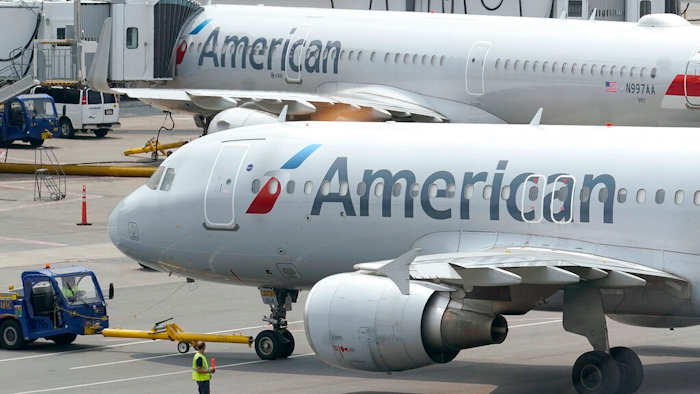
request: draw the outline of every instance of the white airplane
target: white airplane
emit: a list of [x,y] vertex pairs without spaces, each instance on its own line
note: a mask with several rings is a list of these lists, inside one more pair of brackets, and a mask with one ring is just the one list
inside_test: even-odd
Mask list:
[[[234,126],[264,121],[275,122],[283,106],[289,106],[288,114],[295,120],[405,120],[464,123],[527,123],[540,106],[548,109],[541,122],[548,124],[599,124],[663,126],[698,126],[700,115],[700,30],[675,14],[646,15],[637,23],[625,23],[576,20],[394,12],[383,12],[254,6],[206,5],[181,28],[171,56],[172,79],[145,83],[141,87],[112,89],[161,108],[212,117],[223,109],[238,108]],[[90,78],[104,83],[97,89],[106,90],[108,50],[98,51],[100,72]],[[125,48],[122,54],[126,69],[130,50]],[[111,42],[103,35],[101,42]]]
[[128,256],[149,267],[185,277],[260,288],[264,303],[270,304],[273,329],[261,332],[254,343],[261,359],[287,358],[295,347],[285,319],[300,290],[311,288],[304,313],[306,335],[315,352],[327,363],[344,368],[369,371],[400,371],[452,360],[461,349],[503,342],[508,330],[503,315],[522,314],[536,308],[563,311],[563,329],[587,337],[594,350],[581,355],[571,375],[578,393],[633,393],[642,385],[643,366],[633,350],[609,346],[605,316],[622,323],[650,327],[682,327],[700,324],[698,220],[700,209],[700,178],[692,169],[700,167],[700,137],[696,129],[574,126],[493,125],[430,125],[415,123],[290,122],[221,131],[191,142],[166,159],[146,184],[125,198],[111,213],[108,227],[113,244]]

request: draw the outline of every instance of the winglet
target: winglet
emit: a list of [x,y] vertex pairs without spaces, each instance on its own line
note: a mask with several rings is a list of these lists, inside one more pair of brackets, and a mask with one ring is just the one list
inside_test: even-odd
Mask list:
[[568,14],[566,10],[565,10],[561,12],[559,19],[563,19],[563,20],[567,19]]
[[88,88],[105,93],[117,93],[112,91],[108,83],[108,71],[110,55],[112,24],[112,18],[108,17],[103,23],[98,41],[97,49],[88,73],[87,78]]
[[540,108],[536,114],[533,118],[530,123],[530,125],[535,126],[541,125],[540,124],[540,123],[543,111],[543,108]]
[[377,272],[386,276],[394,282],[404,296],[410,294],[410,276],[409,267],[421,251],[420,247],[411,250],[403,255],[379,268]]
[[595,21],[595,19],[597,12],[597,8],[594,8],[591,13],[591,15],[589,19],[589,21]]
[[288,105],[285,105],[280,113],[278,118],[278,122],[282,123],[286,122],[286,118],[288,109]]

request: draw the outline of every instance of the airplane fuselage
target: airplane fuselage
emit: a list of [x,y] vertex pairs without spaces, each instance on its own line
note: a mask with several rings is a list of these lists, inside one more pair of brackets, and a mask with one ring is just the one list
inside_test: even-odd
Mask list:
[[[373,12],[214,5],[207,7],[184,27],[175,50],[175,77],[162,88],[318,93],[329,96],[358,94],[367,99],[376,94],[389,92],[399,100],[403,96],[443,115],[452,122],[505,123],[527,123],[538,108],[545,107],[544,124],[590,124],[696,126],[700,117],[700,84],[697,54],[700,47],[700,29],[681,23],[669,14],[654,26],[627,23],[389,12]],[[209,112],[191,103],[152,99],[151,103],[170,109],[202,113]]]

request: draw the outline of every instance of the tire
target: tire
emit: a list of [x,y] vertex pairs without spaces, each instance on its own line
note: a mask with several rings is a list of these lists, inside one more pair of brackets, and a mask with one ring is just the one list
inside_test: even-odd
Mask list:
[[283,330],[277,333],[283,337],[282,341],[284,346],[284,348],[280,354],[278,358],[287,358],[293,353],[295,346],[295,341],[293,335],[287,330]]
[[285,348],[281,335],[270,330],[266,330],[258,334],[255,340],[255,350],[260,359],[267,360],[273,360],[278,358]]
[[73,138],[75,133],[75,129],[74,129],[70,120],[66,118],[62,118],[61,120],[60,118],[59,126],[60,136],[64,138]]
[[98,129],[94,131],[94,132],[97,138],[101,138],[107,135],[109,131],[109,129]]
[[180,341],[177,346],[177,348],[178,352],[182,354],[187,353],[190,349],[190,345],[189,343],[184,341]]
[[29,142],[32,147],[39,147],[43,145],[45,141],[44,139],[36,139],[32,138]]
[[572,381],[576,390],[580,394],[609,394],[616,393],[620,386],[621,372],[617,362],[607,353],[600,351],[592,351],[583,354],[577,359],[572,370]]
[[59,334],[61,335],[56,335],[48,338],[55,342],[56,345],[63,346],[68,345],[74,342],[77,337],[77,334]]
[[24,340],[21,325],[16,319],[9,319],[0,325],[0,347],[7,350],[17,350],[21,349],[26,345],[26,341]]
[[610,349],[610,353],[613,358],[619,365],[621,373],[621,379],[619,388],[617,392],[619,394],[633,394],[640,388],[643,380],[643,366],[639,358],[635,352],[625,347],[615,347]]
[[152,152],[151,154],[151,158],[153,161],[157,161],[158,159],[158,153],[156,152]]

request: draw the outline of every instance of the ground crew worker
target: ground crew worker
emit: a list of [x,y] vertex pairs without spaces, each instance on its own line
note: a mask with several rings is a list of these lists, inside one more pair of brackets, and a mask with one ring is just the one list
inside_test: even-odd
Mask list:
[[199,394],[210,394],[210,385],[211,373],[215,373],[215,368],[209,368],[207,360],[204,354],[206,349],[206,345],[204,341],[197,341],[196,346],[197,352],[194,356],[192,366],[193,371],[192,374],[192,379],[197,382]]
[[65,298],[70,302],[75,302],[80,290],[78,289],[77,284],[72,284],[71,286],[71,281],[66,278],[64,283],[64,287],[62,288],[62,292]]

